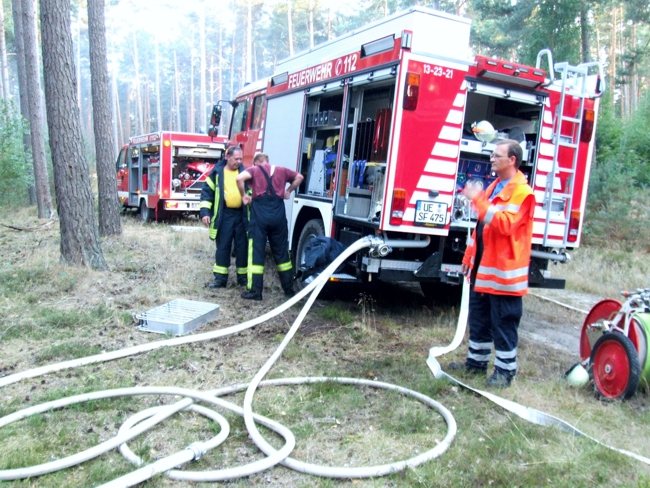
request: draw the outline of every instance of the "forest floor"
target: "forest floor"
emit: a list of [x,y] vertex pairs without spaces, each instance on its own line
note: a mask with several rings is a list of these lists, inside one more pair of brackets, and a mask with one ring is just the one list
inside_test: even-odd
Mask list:
[[[429,348],[451,343],[458,319],[458,307],[431,305],[414,285],[386,284],[369,288],[331,283],[325,287],[268,377],[347,377],[390,383],[431,396],[452,411],[459,428],[449,449],[438,459],[387,477],[334,481],[278,467],[241,480],[224,482],[229,486],[533,486],[627,486],[647,483],[650,472],[643,464],[557,430],[531,425],[444,380],[435,380],[426,364]],[[109,271],[94,271],[60,264],[58,223],[47,223],[17,215],[0,228],[0,380],[40,367],[172,338],[137,328],[141,314],[178,298],[219,305],[219,317],[184,337],[191,339],[205,333],[215,333],[270,312],[285,301],[271,258],[267,258],[263,301],[243,301],[233,275],[226,289],[209,290],[214,245],[195,221],[180,222],[177,229],[165,224],[143,224],[128,214],[123,217],[124,235],[101,240]],[[408,459],[434,447],[446,434],[446,423],[417,401],[367,387],[326,385],[261,388],[255,395],[253,410],[288,425],[298,440],[291,457],[316,464],[334,466],[365,466]],[[586,288],[571,278],[568,291],[534,290],[524,301],[519,357],[520,371],[512,387],[495,394],[549,413],[610,444],[642,454],[650,454],[650,414],[645,391],[625,403],[603,403],[595,399],[592,388],[572,389],[562,380],[564,372],[578,360],[578,341],[584,313],[611,289]],[[141,354],[23,379],[0,388],[0,416],[54,399],[98,390],[165,385],[206,391],[248,382],[279,346],[305,301],[260,324],[221,338],[152,350]],[[45,413],[0,429],[0,472],[60,459],[110,438],[135,411],[176,401],[146,396],[93,402],[87,406]],[[211,431],[199,415],[188,412],[132,442],[132,448],[148,463],[198,440],[205,440]],[[114,450],[81,465],[7,486],[97,486],[129,472],[134,468]],[[207,453],[192,469],[207,470],[240,465],[263,458],[239,417],[227,413],[232,435],[223,447]],[[466,342],[439,361],[443,365],[465,359]],[[159,475],[144,486],[189,486]],[[484,378],[461,378],[473,386],[484,389]],[[270,443],[279,449],[283,441],[263,429]],[[241,392],[230,399],[241,405]],[[584,273],[578,259],[575,273]]]

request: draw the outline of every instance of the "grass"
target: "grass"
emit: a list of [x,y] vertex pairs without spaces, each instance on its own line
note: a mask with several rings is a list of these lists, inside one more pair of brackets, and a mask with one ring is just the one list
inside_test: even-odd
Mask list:
[[[458,310],[451,307],[430,307],[417,288],[389,285],[365,289],[328,286],[328,300],[318,300],[288,348],[270,372],[268,377],[335,376],[375,380],[395,384],[430,396],[452,411],[459,429],[449,449],[437,459],[389,476],[364,480],[335,480],[298,473],[280,466],[248,478],[220,483],[229,486],[367,487],[396,486],[648,486],[650,469],[637,461],[561,431],[530,424],[447,381],[434,379],[425,362],[430,346],[449,344],[455,330]],[[214,292],[204,286],[210,281],[214,247],[203,232],[174,232],[165,224],[142,224],[135,218],[123,216],[124,235],[102,240],[102,248],[110,270],[104,273],[60,265],[58,226],[43,227],[37,233],[0,229],[0,377],[48,364],[119,349],[167,338],[135,329],[137,315],[177,297],[220,304],[220,318],[201,327],[197,333],[225,328],[263,314],[284,300],[272,263],[268,262],[263,302],[241,303],[233,277],[227,289]],[[367,466],[403,460],[432,448],[445,437],[447,427],[438,413],[414,399],[393,391],[330,382],[307,385],[263,387],[254,394],[253,409],[290,427],[297,439],[292,458],[329,466]],[[177,386],[205,391],[249,381],[281,341],[301,308],[296,307],[252,329],[219,339],[160,349],[114,361],[66,370],[8,385],[0,390],[0,416],[48,401],[82,393],[134,386]],[[645,391],[626,403],[597,402],[590,389],[572,389],[560,378],[578,356],[524,339],[520,343],[520,373],[512,388],[500,393],[506,398],[563,418],[588,434],[620,448],[646,455],[650,454],[650,402]],[[113,436],[127,418],[144,409],[178,401],[172,396],[149,395],[92,401],[36,415],[0,428],[0,470],[27,467],[71,455]],[[553,275],[567,278],[567,289],[602,296],[615,296],[620,289],[645,286],[650,264],[647,254],[608,249],[582,248],[573,253],[573,263],[552,267]],[[128,443],[133,451],[149,462],[218,434],[218,424],[190,411],[181,413]],[[3,486],[98,486],[134,469],[116,450],[77,466],[29,480],[4,482]],[[263,458],[238,415],[219,410],[230,422],[231,434],[225,445],[211,451],[186,469],[208,470],[241,465]],[[554,324],[558,331],[579,327],[583,316],[547,302],[526,301],[526,320]],[[10,224],[40,227],[31,210],[12,210]],[[188,486],[159,475],[141,486]],[[278,449],[284,441],[267,429],[259,427],[266,439]],[[464,359],[465,344],[440,362]],[[227,396],[228,400],[241,405],[243,392]],[[462,378],[483,389],[481,378]]]

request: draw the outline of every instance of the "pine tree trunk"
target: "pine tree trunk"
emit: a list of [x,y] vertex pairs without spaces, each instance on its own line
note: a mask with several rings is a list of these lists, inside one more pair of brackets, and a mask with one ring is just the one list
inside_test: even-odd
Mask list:
[[79,10],[77,14],[76,25],[76,35],[77,39],[76,46],[76,63],[75,61],[76,69],[77,91],[77,96],[79,108],[80,112],[82,110],[81,103],[82,98],[81,89],[82,84],[81,83],[81,23]]
[[199,33],[200,37],[199,41],[200,45],[200,109],[197,111],[200,118],[199,127],[204,127],[207,129],[203,133],[207,133],[208,118],[207,105],[207,98],[206,75],[207,68],[206,53],[206,39],[205,16],[205,8],[202,3],[199,7]]
[[287,0],[287,13],[288,31],[289,53],[290,56],[293,56],[294,52],[293,37],[292,14],[292,0]]
[[155,72],[156,94],[156,131],[162,131],[162,121],[161,100],[160,77],[160,69],[159,48],[159,44],[157,38],[155,41]]
[[[617,15],[617,7],[614,6],[612,14],[611,32],[610,41],[610,53],[609,72],[609,76],[612,92],[614,91],[616,84],[617,41],[617,30],[618,26]],[[609,100],[613,109],[615,105],[615,97],[611,96]]]
[[252,0],[248,0],[247,20],[246,49],[246,65],[245,78],[244,82],[252,82],[252,27]]
[[218,78],[218,86],[217,99],[222,101],[223,97],[223,88],[224,82],[223,67],[224,63],[223,52],[223,28],[219,24],[219,35],[218,58],[218,69],[219,73]]
[[582,58],[582,62],[586,63],[591,61],[590,47],[589,24],[589,11],[587,3],[587,0],[581,0],[580,11],[580,24],[581,36]]
[[314,9],[313,0],[309,0],[309,22],[308,26],[309,32],[310,45],[310,49],[314,48],[314,13]]
[[[631,68],[630,78],[630,109],[632,115],[636,112],[638,105],[638,66],[637,62],[633,61]],[[630,44],[633,50],[637,44],[637,24],[633,21],[631,28],[631,35]]]
[[175,99],[176,130],[181,131],[181,114],[180,91],[180,81],[178,69],[177,55],[175,50],[174,52],[174,69],[175,75],[174,79]]
[[2,92],[3,99],[8,101],[10,98],[10,93],[8,72],[7,55],[5,39],[4,9],[0,7],[0,60]]
[[81,131],[81,123],[76,97],[73,45],[70,24],[70,0],[41,0],[40,16],[42,31],[43,65],[45,76],[45,89],[48,123],[54,172],[58,211],[60,220],[61,252],[62,259],[66,264],[89,266],[95,269],[105,270],[107,267],[101,250],[94,208],[94,202]]
[[112,105],[113,128],[114,136],[114,154],[118,154],[119,151],[122,145],[123,135],[121,115],[116,75],[113,73],[111,77]]
[[133,86],[131,83],[127,88],[127,94],[125,102],[125,109],[123,113],[123,138],[125,141],[128,140],[131,135],[134,135],[135,129],[133,114],[135,113],[135,109],[132,110],[132,105],[131,101],[133,97]]
[[22,0],[22,25],[25,61],[25,68],[29,119],[31,135],[32,151],[36,193],[39,218],[51,218],[55,216],[50,189],[45,147],[44,123],[42,118],[41,89],[35,14],[36,10],[35,0]]
[[194,56],[190,53],[191,60],[190,63],[191,67],[190,72],[190,88],[189,92],[188,117],[188,122],[187,126],[188,128],[188,132],[195,133],[195,110],[194,87]]
[[115,155],[113,151],[114,146],[113,131],[108,129],[111,125],[111,110],[107,61],[104,10],[104,0],[87,0],[88,18],[89,49],[90,61],[93,123],[96,155],[96,164],[98,180],[99,218],[99,232],[101,236],[117,235],[122,233],[119,203],[117,197],[117,189],[115,167],[113,163]]
[[144,134],[143,114],[141,97],[140,78],[139,68],[138,51],[135,29],[132,33],[133,45],[133,58],[135,75],[134,86],[135,95],[136,113],[136,125],[138,134]]
[[142,106],[143,108],[142,113],[143,121],[144,133],[148,133],[152,132],[151,125],[150,106],[151,98],[149,81],[147,75],[144,75],[144,95],[142,101]]
[[[29,121],[29,107],[27,95],[26,75],[23,36],[22,21],[22,5],[21,0],[12,0],[12,15],[14,26],[14,40],[16,51],[17,71],[17,75],[19,91],[20,112],[22,117],[25,121]],[[23,143],[26,157],[31,155],[31,134],[27,131],[23,136]],[[31,206],[37,204],[35,186],[31,185],[28,190],[29,202]]]

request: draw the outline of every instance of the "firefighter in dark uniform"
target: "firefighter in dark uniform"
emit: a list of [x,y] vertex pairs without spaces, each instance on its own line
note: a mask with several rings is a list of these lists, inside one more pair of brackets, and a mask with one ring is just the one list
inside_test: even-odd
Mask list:
[[233,238],[236,261],[237,284],[245,287],[247,280],[247,266],[248,244],[246,233],[247,209],[243,204],[237,185],[236,178],[242,171],[243,151],[237,147],[229,147],[226,152],[226,160],[218,163],[213,169],[203,184],[200,200],[200,219],[209,229],[210,239],[215,240],[216,245],[215,262],[213,267],[214,281],[209,284],[209,288],[223,288],[227,285]]
[[[249,253],[247,290],[240,295],[245,299],[262,300],[263,280],[266,243],[268,239],[285,296],[293,297],[293,272],[288,249],[288,233],[284,200],[289,199],[291,194],[303,181],[302,175],[288,168],[270,165],[266,154],[259,154],[254,158],[255,165],[240,173],[236,180],[244,205],[251,204],[249,230]],[[245,183],[248,182],[252,195],[245,194]]]

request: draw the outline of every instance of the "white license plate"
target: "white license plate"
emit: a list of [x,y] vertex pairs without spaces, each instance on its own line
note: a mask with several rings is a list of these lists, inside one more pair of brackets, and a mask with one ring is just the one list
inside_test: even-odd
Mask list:
[[448,205],[444,203],[425,201],[418,200],[416,204],[415,219],[415,225],[431,227],[443,227],[446,225]]

